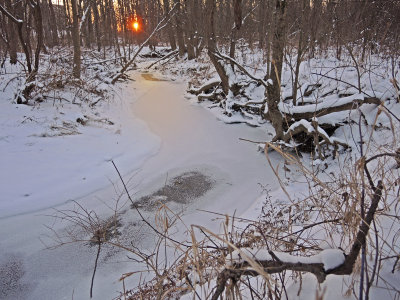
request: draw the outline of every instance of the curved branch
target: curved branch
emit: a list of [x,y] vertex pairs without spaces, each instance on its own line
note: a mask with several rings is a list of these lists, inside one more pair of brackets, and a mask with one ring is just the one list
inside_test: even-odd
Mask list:
[[[286,262],[281,260],[279,261],[273,259],[273,258],[265,260],[255,260],[263,269],[264,272],[268,274],[279,273],[285,270],[308,272],[314,274],[317,278],[318,282],[323,282],[326,278],[326,276],[331,274],[338,275],[350,275],[353,271],[354,265],[362,247],[366,242],[366,238],[380,200],[382,195],[383,187],[382,181],[379,181],[372,198],[371,205],[365,218],[361,223],[355,240],[352,246],[349,254],[345,256],[344,262],[338,266],[326,271],[323,263]],[[244,275],[253,276],[261,275],[258,272],[251,268],[249,263],[245,261],[245,262],[224,269],[217,277],[217,285],[211,300],[217,300],[224,290],[227,282],[229,279],[236,280]]]
[[233,64],[237,66],[240,71],[241,71],[250,78],[258,83],[262,85],[266,88],[268,86],[268,82],[266,82],[262,79],[256,77],[251,74],[240,64],[237,61],[230,57],[226,55],[222,54],[218,51],[217,53],[212,53],[218,58],[226,60]]

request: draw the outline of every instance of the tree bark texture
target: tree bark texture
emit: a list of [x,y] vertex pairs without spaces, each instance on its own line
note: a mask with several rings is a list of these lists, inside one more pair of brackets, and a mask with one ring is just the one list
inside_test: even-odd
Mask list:
[[207,0],[206,5],[206,14],[209,18],[207,25],[206,37],[208,42],[208,54],[221,80],[221,85],[223,90],[226,95],[228,95],[230,86],[229,85],[229,79],[227,75],[224,67],[224,63],[215,55],[217,52],[217,48],[215,32],[214,25],[215,27],[215,0]]
[[272,84],[268,85],[266,92],[268,110],[268,114],[264,117],[270,120],[275,130],[275,136],[272,141],[280,140],[283,136],[283,118],[278,106],[280,101],[281,96],[280,92],[281,88],[281,78],[283,62],[286,33],[286,0],[276,0],[275,20],[274,33],[272,41],[272,58],[271,75]]
[[[169,41],[171,48],[173,51],[177,49],[177,47],[174,32],[172,22],[170,22],[167,26],[167,32]],[[168,15],[170,11],[170,7],[169,0],[164,0],[165,12],[165,16],[167,16]]]
[[174,2],[176,5],[177,12],[175,15],[174,21],[175,21],[176,34],[178,43],[179,52],[179,56],[183,57],[186,51],[185,47],[184,38],[181,20],[182,10],[180,0],[174,0]]
[[78,13],[77,0],[71,0],[72,12],[73,19],[72,30],[73,47],[74,51],[73,60],[73,76],[76,78],[80,78],[81,70],[81,50],[80,41],[79,24]]

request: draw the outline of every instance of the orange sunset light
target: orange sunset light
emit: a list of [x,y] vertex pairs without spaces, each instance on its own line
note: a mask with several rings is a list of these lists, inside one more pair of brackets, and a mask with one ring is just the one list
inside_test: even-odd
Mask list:
[[139,27],[139,23],[137,21],[133,22],[133,26],[132,24],[134,30],[137,31],[138,31]]

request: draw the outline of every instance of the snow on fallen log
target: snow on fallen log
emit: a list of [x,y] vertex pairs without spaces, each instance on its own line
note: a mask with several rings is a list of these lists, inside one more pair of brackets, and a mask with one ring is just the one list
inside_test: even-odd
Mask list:
[[197,95],[204,93],[202,92],[207,92],[207,91],[220,85],[221,83],[221,81],[217,79],[214,79],[210,80],[205,83],[200,87],[196,89],[191,89],[186,92],[188,92],[192,94]]
[[300,256],[296,256],[283,252],[278,252],[260,248],[241,248],[234,251],[225,259],[228,266],[233,266],[242,265],[245,263],[249,263],[249,258],[259,263],[268,264],[268,262],[278,262],[281,264],[301,264],[305,265],[310,264],[322,264],[323,268],[325,272],[333,269],[343,264],[345,260],[345,256],[342,250],[338,249],[326,249],[315,255],[307,257]]
[[310,119],[314,117],[318,117],[326,115],[331,113],[344,111],[349,110],[355,108],[364,104],[374,104],[378,105],[381,104],[381,100],[375,97],[367,97],[363,94],[357,94],[346,97],[339,98],[335,95],[325,99],[321,103],[309,105],[299,106],[292,106],[285,104],[281,102],[279,106],[280,111],[288,118],[293,120]]
[[[374,218],[379,203],[382,197],[383,183],[380,179],[376,187],[372,185],[374,192],[372,196],[370,205],[365,217],[360,223],[357,234],[352,244],[350,252],[346,255],[343,251],[336,249],[323,250],[319,254],[308,257],[298,257],[285,253],[268,250],[264,250],[247,248],[238,248],[231,244],[229,245],[236,250],[226,258],[227,267],[220,272],[217,278],[217,285],[211,300],[217,300],[225,289],[226,284],[229,279],[236,280],[244,275],[253,276],[268,276],[268,274],[280,273],[285,270],[314,273],[319,283],[324,282],[327,275],[331,274],[338,275],[350,275],[353,271],[356,261],[360,254],[361,248],[365,245],[370,226]],[[203,231],[208,230],[202,227]],[[376,159],[376,156],[370,159]]]
[[312,135],[316,133],[318,136],[322,138],[324,142],[331,145],[335,145],[339,144],[345,147],[349,147],[347,143],[340,139],[334,137],[330,137],[322,127],[318,126],[318,120],[314,117],[311,122],[303,119],[292,124],[289,128],[284,134],[283,141],[287,142],[294,136],[302,132],[306,133],[308,135]]

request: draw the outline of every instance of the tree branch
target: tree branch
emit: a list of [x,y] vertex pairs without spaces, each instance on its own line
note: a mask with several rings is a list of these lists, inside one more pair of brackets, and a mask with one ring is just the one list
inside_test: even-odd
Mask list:
[[21,20],[16,18],[10,13],[0,4],[0,11],[7,16],[10,20],[16,24],[21,24],[24,22]]
[[[374,219],[375,213],[382,195],[383,187],[382,181],[379,181],[374,193],[369,210],[365,218],[361,223],[355,240],[348,255],[345,255],[345,259],[342,264],[329,270],[325,270],[323,263],[286,262],[282,260],[278,261],[273,259],[265,260],[255,260],[256,263],[260,265],[265,273],[270,274],[279,273],[286,270],[305,272],[313,273],[317,278],[318,282],[322,283],[326,278],[326,276],[331,274],[340,275],[349,275],[352,273],[354,265],[362,247],[366,243],[366,239],[372,220]],[[211,300],[217,300],[224,291],[226,284],[229,279],[236,280],[242,276],[257,276],[261,274],[253,269],[249,263],[246,261],[231,267],[227,267],[217,276],[217,285]]]
[[177,6],[177,4],[174,5],[174,6],[169,13],[169,14],[164,17],[157,25],[153,31],[149,36],[139,47],[139,48],[131,60],[128,61],[122,68],[113,78],[111,82],[113,84],[118,81],[119,77],[120,79],[126,71],[132,64],[141,51],[148,42],[154,35],[165,27],[170,21],[172,17],[175,13],[174,11]]
[[253,80],[262,85],[265,87],[269,86],[267,85],[269,84],[262,79],[256,77],[251,74],[240,64],[237,61],[230,57],[219,52],[216,53],[212,53],[217,57],[228,61],[231,63],[232,63],[238,67],[240,71],[241,71]]

